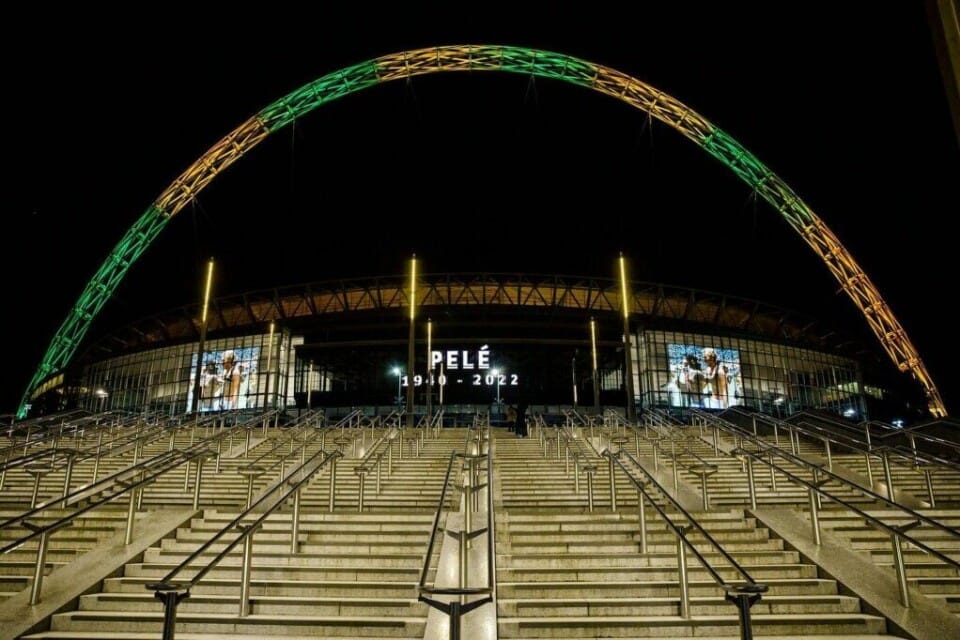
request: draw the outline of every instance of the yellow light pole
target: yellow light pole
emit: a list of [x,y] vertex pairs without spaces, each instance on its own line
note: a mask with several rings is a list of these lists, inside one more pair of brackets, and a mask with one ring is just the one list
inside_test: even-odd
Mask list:
[[416,259],[415,254],[411,257],[410,266],[410,283],[409,288],[410,296],[409,301],[410,305],[409,318],[408,353],[408,362],[407,366],[408,378],[408,382],[406,394],[406,418],[405,425],[409,428],[413,428],[414,392],[415,352],[414,348],[415,330],[416,304]]
[[591,349],[592,369],[593,403],[595,413],[599,415],[599,383],[598,374],[597,353],[596,330],[596,322],[592,316],[590,322]]
[[427,325],[427,343],[426,356],[428,366],[426,380],[427,387],[426,406],[426,413],[430,420],[432,420],[432,407],[433,377],[432,338],[432,320],[428,318]]
[[621,286],[621,293],[623,316],[623,339],[625,366],[626,418],[633,423],[635,416],[633,374],[629,319],[629,293],[627,281],[625,258],[621,251],[619,259],[619,266]]
[[197,364],[194,383],[194,389],[192,405],[191,411],[197,415],[199,408],[200,397],[201,389],[201,379],[203,368],[203,364],[208,317],[208,308],[210,295],[212,287],[213,271],[214,261],[212,257],[208,260],[207,277],[204,292],[198,350]]

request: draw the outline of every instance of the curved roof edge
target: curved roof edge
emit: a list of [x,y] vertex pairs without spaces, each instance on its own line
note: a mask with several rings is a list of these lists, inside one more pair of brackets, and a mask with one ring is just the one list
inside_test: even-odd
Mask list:
[[[678,321],[795,343],[814,348],[853,351],[863,346],[825,326],[813,317],[762,302],[709,291],[633,280],[630,303],[631,317]],[[273,322],[294,325],[325,315],[409,308],[406,277],[396,275],[322,281],[223,296],[212,300],[208,315],[208,334],[225,330],[234,333]],[[598,315],[622,312],[619,284],[615,279],[583,276],[477,272],[473,273],[428,273],[419,275],[416,293],[418,307],[463,306],[509,306],[547,310],[581,311]],[[121,353],[199,339],[201,305],[191,304],[146,316],[101,337],[84,350],[81,360],[89,362]]]

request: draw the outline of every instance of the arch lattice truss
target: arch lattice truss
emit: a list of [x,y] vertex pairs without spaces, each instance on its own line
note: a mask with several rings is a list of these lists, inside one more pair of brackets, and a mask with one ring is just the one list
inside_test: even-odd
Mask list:
[[277,100],[246,121],[209,149],[168,187],[126,233],[95,274],[57,332],[21,401],[19,415],[24,415],[33,391],[49,376],[67,366],[93,320],[129,269],[175,214],[196,197],[219,174],[265,138],[323,104],[380,83],[432,73],[463,71],[494,71],[526,74],[564,81],[606,94],[647,113],[685,136],[720,161],[762,196],[819,256],[862,313],[886,352],[901,372],[911,372],[926,391],[930,413],[939,418],[946,414],[939,392],[907,334],[869,278],[825,223],[777,176],[734,139],[687,106],[654,87],[617,70],[558,53],[510,46],[462,45],[411,50],[387,55],[330,73]]

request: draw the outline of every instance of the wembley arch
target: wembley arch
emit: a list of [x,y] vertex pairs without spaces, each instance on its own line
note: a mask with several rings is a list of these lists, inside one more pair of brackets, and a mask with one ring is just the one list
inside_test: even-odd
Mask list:
[[942,399],[927,369],[905,331],[871,280],[835,235],[802,199],[782,180],[737,141],[689,107],[647,83],[615,69],[559,53],[520,47],[489,45],[456,45],[418,49],[385,55],[329,73],[301,87],[263,108],[216,143],[170,184],[126,232],[93,276],[57,331],[21,400],[17,416],[24,417],[32,394],[48,377],[66,368],[92,322],[130,268],[179,210],[192,201],[216,176],[273,133],[324,104],[383,82],[441,72],[490,71],[524,74],[567,82],[613,97],[643,111],[685,136],[736,174],[779,213],[807,245],[817,254],[859,309],[887,354],[901,372],[910,372],[925,390],[929,411],[935,418],[947,415]]

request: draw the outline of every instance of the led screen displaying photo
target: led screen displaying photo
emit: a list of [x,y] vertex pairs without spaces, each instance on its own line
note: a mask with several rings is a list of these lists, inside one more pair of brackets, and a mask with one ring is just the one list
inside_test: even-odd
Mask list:
[[[205,351],[203,368],[200,375],[200,394],[199,411],[216,411],[251,408],[255,405],[250,395],[255,389],[254,382],[260,347],[247,347],[229,349],[218,351]],[[197,367],[197,354],[193,354],[191,361],[191,369],[190,384],[187,396],[187,411],[192,411]]]
[[690,407],[712,409],[722,409],[742,403],[743,391],[739,350],[715,347],[678,344],[667,344],[667,350],[670,378],[666,386],[669,405],[676,407]]

